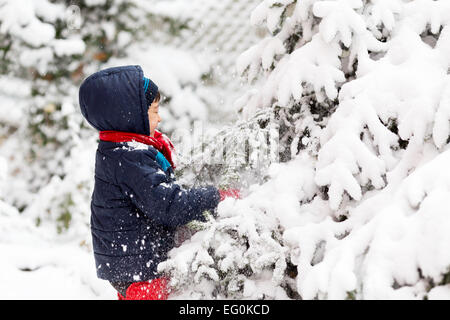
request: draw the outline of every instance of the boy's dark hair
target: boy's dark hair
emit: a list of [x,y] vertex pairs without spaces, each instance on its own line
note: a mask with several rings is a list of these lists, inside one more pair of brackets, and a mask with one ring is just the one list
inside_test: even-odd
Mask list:
[[161,98],[160,93],[159,91],[158,91],[153,101],[154,102],[159,102]]

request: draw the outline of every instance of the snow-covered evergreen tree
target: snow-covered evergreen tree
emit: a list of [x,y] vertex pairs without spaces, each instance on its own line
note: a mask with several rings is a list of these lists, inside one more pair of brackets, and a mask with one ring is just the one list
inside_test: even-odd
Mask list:
[[267,37],[243,53],[237,63],[238,69],[254,82],[255,89],[240,99],[243,120],[250,120],[261,111],[272,113],[269,118],[279,129],[280,164],[271,164],[267,171],[268,182],[248,187],[242,200],[227,199],[219,205],[219,217],[211,220],[187,242],[171,252],[171,259],[160,265],[160,270],[169,273],[174,287],[182,297],[197,298],[396,299],[424,299],[449,293],[450,255],[448,251],[450,218],[447,201],[450,194],[448,170],[450,122],[449,103],[450,29],[450,2],[443,0],[264,0],[251,14],[253,24],[264,24],[268,32]]

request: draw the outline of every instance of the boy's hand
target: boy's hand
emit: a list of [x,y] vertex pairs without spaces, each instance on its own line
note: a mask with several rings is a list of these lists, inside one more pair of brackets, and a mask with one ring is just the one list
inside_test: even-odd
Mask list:
[[225,190],[221,189],[219,190],[220,196],[220,201],[223,201],[225,198],[230,197],[235,199],[239,199],[241,198],[240,194],[240,190],[236,189],[227,189]]
[[[200,221],[196,220],[189,222],[187,225],[188,228],[195,231],[203,230],[207,228],[209,222],[213,221],[217,214],[216,210],[212,212],[208,211],[204,211],[203,215],[204,219],[204,221]],[[219,189],[220,199],[222,202],[225,198],[230,197],[236,199],[241,199],[240,190],[236,189]]]
[[186,224],[186,225],[190,230],[197,231],[203,230],[207,228],[211,221],[214,221],[215,216],[210,212],[206,210],[206,211],[203,212],[203,217],[202,221],[196,220],[194,220]]

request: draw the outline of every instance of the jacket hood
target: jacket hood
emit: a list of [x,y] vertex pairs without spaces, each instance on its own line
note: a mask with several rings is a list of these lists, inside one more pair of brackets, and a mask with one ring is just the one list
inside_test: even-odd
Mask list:
[[149,135],[150,131],[148,117],[144,88],[143,72],[141,66],[120,66],[106,69],[96,72],[84,80],[80,87],[79,94],[79,102],[82,114],[93,127],[100,131],[111,130]]

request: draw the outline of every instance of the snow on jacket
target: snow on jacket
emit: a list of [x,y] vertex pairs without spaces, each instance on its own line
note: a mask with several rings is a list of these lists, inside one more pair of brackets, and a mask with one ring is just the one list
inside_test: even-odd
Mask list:
[[[100,141],[96,152],[95,181],[91,204],[91,227],[94,255],[99,278],[111,281],[142,281],[158,278],[157,265],[167,259],[167,253],[174,245],[175,228],[194,220],[203,220],[203,211],[217,208],[220,197],[218,190],[211,186],[185,190],[177,184],[170,170],[164,171],[161,161],[161,153],[151,146],[135,142],[123,143]],[[149,135],[150,131],[143,82],[143,72],[139,66],[126,66],[106,69],[89,76],[80,87],[79,100],[82,113],[89,123],[99,131],[111,130]]]

